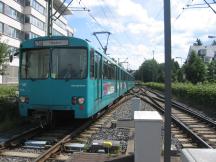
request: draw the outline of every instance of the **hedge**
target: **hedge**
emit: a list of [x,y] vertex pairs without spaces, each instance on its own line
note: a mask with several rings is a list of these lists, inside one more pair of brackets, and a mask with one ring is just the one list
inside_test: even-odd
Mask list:
[[[215,83],[211,84],[201,84],[195,85],[188,83],[173,83],[172,86],[172,94],[175,96],[197,104],[200,104],[205,106],[216,107],[216,85]],[[147,83],[144,83],[144,85],[153,89],[155,89],[160,91],[164,91],[164,84],[160,83],[156,83],[151,82]]]

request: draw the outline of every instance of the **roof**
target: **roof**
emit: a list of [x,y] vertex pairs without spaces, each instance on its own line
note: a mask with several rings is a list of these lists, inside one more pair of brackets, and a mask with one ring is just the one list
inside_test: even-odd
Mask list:
[[190,46],[189,52],[188,53],[188,57],[193,49],[195,51],[198,53],[198,51],[202,50],[206,50],[205,55],[206,56],[212,58],[214,57],[216,50],[216,46],[215,45],[211,46],[213,45],[209,46],[205,46],[201,45],[202,46]]
[[[62,4],[63,2],[63,0],[53,0],[53,6],[54,8],[59,10],[59,14],[60,13],[63,12],[62,15],[68,15],[73,13],[68,9],[65,10],[65,8],[68,6],[64,3],[63,5]],[[59,8],[61,5],[63,6],[60,8],[60,10]]]

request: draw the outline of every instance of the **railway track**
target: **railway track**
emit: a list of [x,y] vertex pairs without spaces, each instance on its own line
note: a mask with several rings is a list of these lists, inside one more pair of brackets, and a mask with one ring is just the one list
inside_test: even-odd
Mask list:
[[[201,114],[191,109],[185,105],[179,103],[175,101],[172,101],[172,125],[171,129],[172,137],[174,137],[178,142],[179,143],[178,147],[183,148],[216,148],[216,122]],[[164,98],[162,95],[152,91],[144,89],[140,89],[138,95],[135,95],[140,98],[144,101],[150,104],[162,114],[165,112],[164,106],[165,108]]]
[[[48,159],[61,160],[66,160],[70,157],[65,154],[67,147],[74,143],[80,143],[85,144],[89,141],[87,140],[100,129],[104,123],[108,123],[112,121],[110,121],[110,115],[115,108],[116,108],[121,104],[127,101],[133,97],[130,95],[123,96],[119,101],[107,107],[106,111],[101,112],[98,116],[92,119],[86,120],[85,122],[77,124],[77,126],[68,128],[64,130],[59,128],[48,130],[44,130],[39,127],[35,128],[35,130],[29,130],[24,133],[17,135],[16,138],[12,138],[6,141],[2,146],[0,152],[0,158],[17,157],[25,159],[23,161],[43,162]],[[16,145],[13,144],[16,143]]]

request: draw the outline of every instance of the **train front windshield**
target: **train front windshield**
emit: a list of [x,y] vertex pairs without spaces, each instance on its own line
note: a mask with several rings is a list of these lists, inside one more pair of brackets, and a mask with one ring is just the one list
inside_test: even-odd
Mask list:
[[87,50],[85,49],[75,48],[77,49],[71,48],[56,48],[52,49],[34,49],[26,50],[22,52],[21,63],[21,73],[20,78],[23,79],[47,79],[49,76],[54,79],[83,79],[87,77]]

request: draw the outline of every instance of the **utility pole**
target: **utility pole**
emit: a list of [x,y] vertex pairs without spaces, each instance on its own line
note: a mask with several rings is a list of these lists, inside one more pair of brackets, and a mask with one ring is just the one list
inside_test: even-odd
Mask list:
[[152,53],[153,51],[153,61],[154,59],[154,53],[155,51],[153,49]]
[[171,28],[170,4],[170,0],[164,0],[164,5],[163,3],[164,9],[164,33],[165,51],[165,125],[164,127],[165,129],[164,134],[165,132],[164,153],[164,162],[170,162],[171,150]]
[[48,17],[47,30],[47,34],[48,36],[52,36],[52,31],[53,25],[52,20],[53,22],[53,18],[52,15],[53,17],[52,12],[53,4],[53,0],[48,0]]

